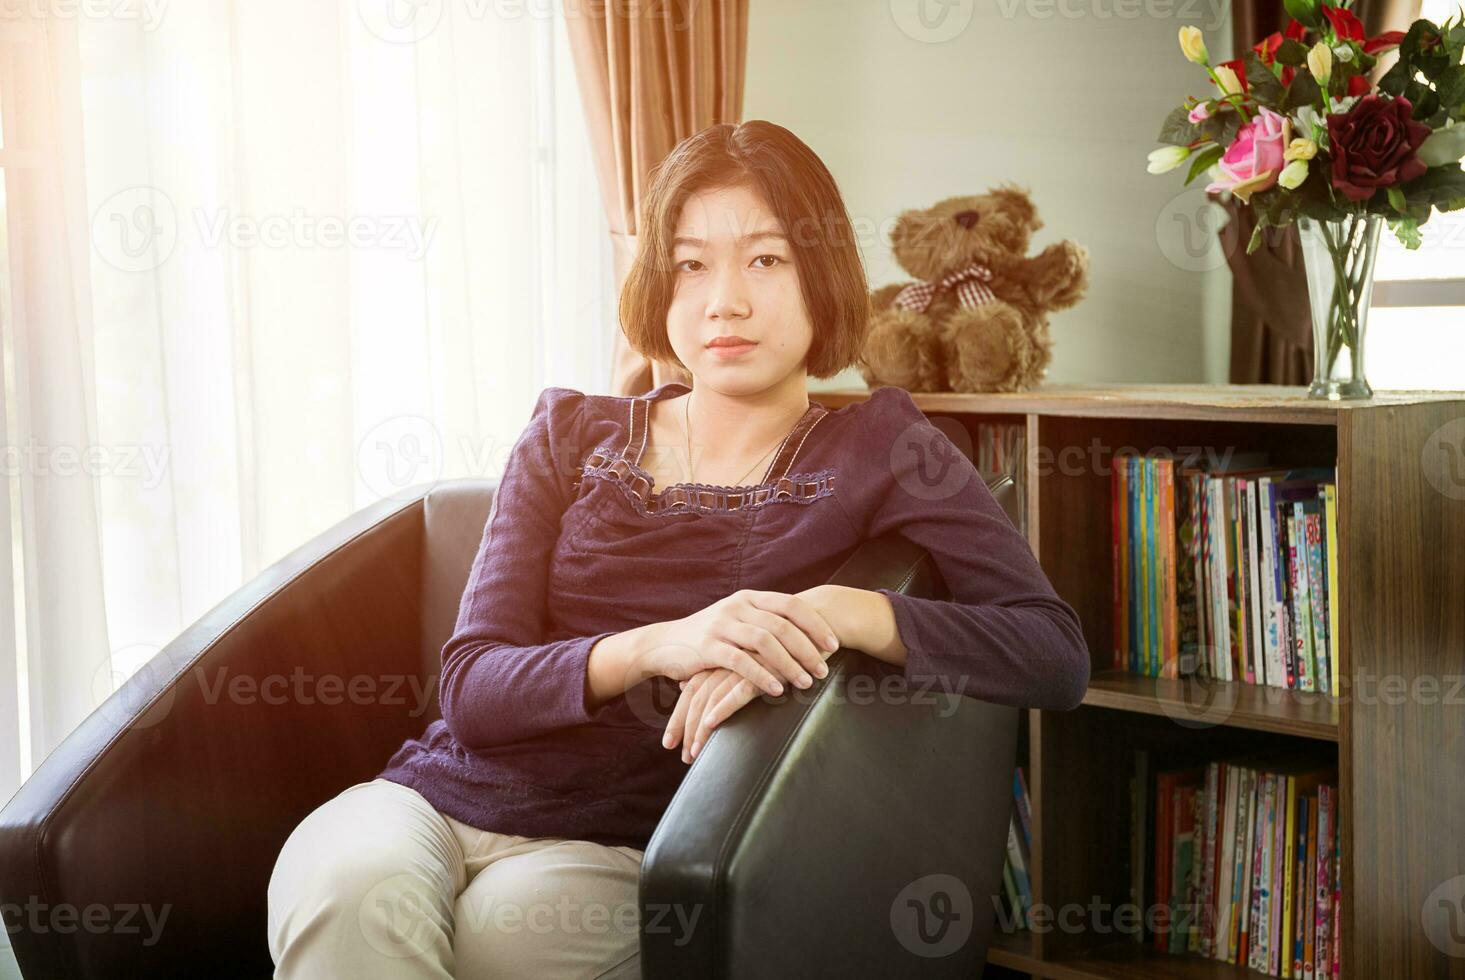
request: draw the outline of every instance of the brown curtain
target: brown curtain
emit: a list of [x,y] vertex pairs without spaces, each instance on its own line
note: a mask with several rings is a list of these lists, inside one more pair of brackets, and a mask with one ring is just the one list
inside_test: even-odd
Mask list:
[[[1312,375],[1312,351],[1310,313],[1299,235],[1295,224],[1283,229],[1266,229],[1255,253],[1244,254],[1255,224],[1252,211],[1233,199],[1220,202],[1232,218],[1223,232],[1228,261],[1233,274],[1232,334],[1229,377],[1232,383],[1308,384]],[[1282,0],[1242,0],[1232,5],[1233,49],[1237,56],[1274,31],[1284,30],[1288,20]],[[1389,30],[1405,30],[1419,16],[1420,0],[1358,0],[1350,7],[1363,23],[1368,38]],[[1376,79],[1395,61],[1393,53],[1382,57],[1372,76]]]
[[[615,278],[618,288],[635,253],[637,225],[648,172],[681,140],[713,124],[741,121],[747,41],[748,0],[667,0],[663,2],[588,3],[565,6],[566,25],[615,251]],[[691,381],[678,366],[652,362],[630,349],[619,329],[616,333],[611,394],[637,395],[669,380]]]

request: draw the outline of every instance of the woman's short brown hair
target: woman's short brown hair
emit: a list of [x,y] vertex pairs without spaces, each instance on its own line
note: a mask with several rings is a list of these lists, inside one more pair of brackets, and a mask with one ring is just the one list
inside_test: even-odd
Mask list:
[[671,243],[683,204],[692,194],[715,188],[746,185],[757,191],[782,225],[794,258],[805,306],[813,329],[813,340],[805,363],[808,375],[826,379],[856,362],[863,346],[870,316],[868,287],[854,230],[833,177],[818,156],[789,130],[767,121],[753,120],[742,123],[713,125],[683,140],[652,170],[638,233],[638,248],[619,295],[619,321],[632,349],[661,362],[680,364],[667,336],[666,316],[676,287]]

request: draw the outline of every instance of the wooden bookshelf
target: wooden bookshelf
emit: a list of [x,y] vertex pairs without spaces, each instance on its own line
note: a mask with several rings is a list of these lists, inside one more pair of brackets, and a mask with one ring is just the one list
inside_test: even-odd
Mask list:
[[[1134,747],[1166,745],[1218,757],[1232,752],[1316,750],[1338,760],[1342,846],[1342,976],[1348,980],[1405,977],[1465,977],[1465,959],[1435,948],[1421,925],[1426,903],[1437,886],[1465,872],[1465,680],[1465,603],[1465,391],[1383,391],[1365,402],[1308,401],[1301,386],[1053,385],[1013,394],[912,394],[923,411],[967,426],[997,420],[1026,426],[1026,536],[1055,588],[1080,613],[1092,655],[1092,680],[1082,707],[1072,712],[1026,711],[1023,746],[1034,815],[1031,876],[1034,902],[1050,909],[1128,900],[1128,780]],[[1338,495],[1338,661],[1343,696],[1333,698],[1234,682],[1197,683],[1144,677],[1113,669],[1110,465],[1115,451],[1192,450],[1216,453],[1267,451],[1275,464],[1335,466]],[[1192,955],[1172,955],[1098,930],[1054,928],[993,937],[988,960],[995,965],[1054,980],[1173,977],[1236,980],[1265,974]],[[863,388],[809,393],[831,409],[869,397]]]

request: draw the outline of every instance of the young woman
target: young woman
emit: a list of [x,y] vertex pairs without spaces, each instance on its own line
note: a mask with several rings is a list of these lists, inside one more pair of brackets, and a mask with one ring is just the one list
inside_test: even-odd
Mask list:
[[[1089,657],[1076,613],[1055,591],[971,463],[900,388],[879,387],[866,402],[831,411],[807,397],[807,377],[828,378],[856,361],[868,319],[867,289],[854,232],[831,174],[807,146],[781,126],[759,121],[712,127],[682,142],[656,170],[645,205],[638,255],[621,293],[621,325],[638,351],[685,368],[693,383],[667,382],[638,397],[596,396],[557,386],[544,389],[503,473],[464,592],[455,631],[442,652],[441,719],[401,747],[377,778],[350,787],[309,814],[283,846],[269,886],[269,941],[279,977],[638,977],[638,876],[643,850],[683,776],[716,726],[757,697],[818,684],[830,652],[845,645],[897,666],[909,681],[1000,703],[1066,709],[1078,704],[1088,681]],[[930,552],[954,597],[948,602],[821,584],[864,540],[896,530]],[[696,915],[668,916],[672,928],[696,929]]]

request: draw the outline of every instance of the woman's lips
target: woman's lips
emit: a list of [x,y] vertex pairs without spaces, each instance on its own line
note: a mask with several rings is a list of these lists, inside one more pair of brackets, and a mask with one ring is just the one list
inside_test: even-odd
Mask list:
[[743,344],[731,345],[709,345],[707,349],[715,356],[724,359],[732,359],[751,352],[758,344],[752,342]]

